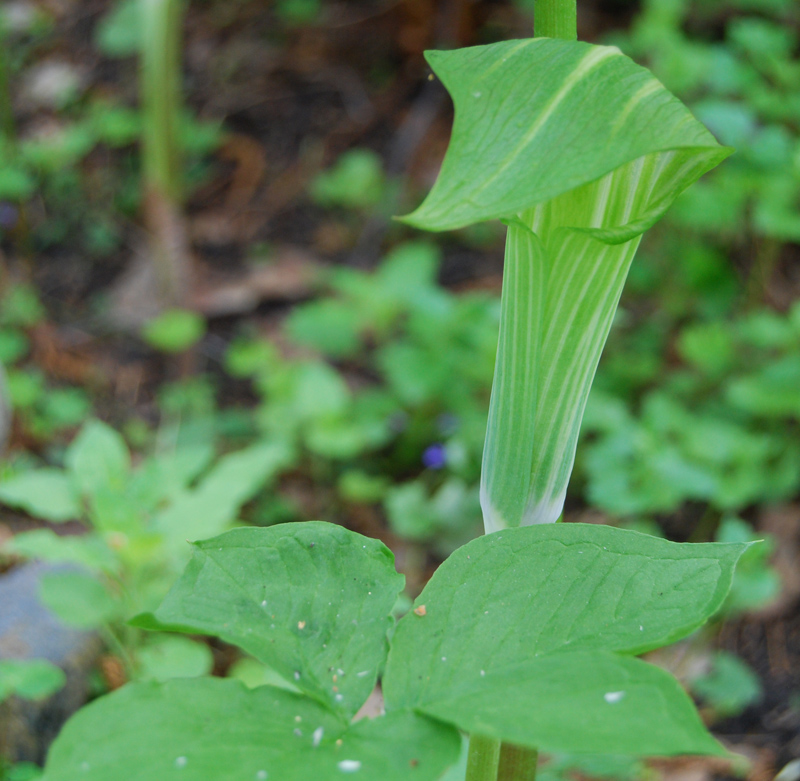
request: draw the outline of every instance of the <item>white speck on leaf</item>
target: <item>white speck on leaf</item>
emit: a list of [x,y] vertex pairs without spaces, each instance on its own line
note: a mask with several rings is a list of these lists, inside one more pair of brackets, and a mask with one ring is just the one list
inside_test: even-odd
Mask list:
[[336,694],[334,698],[336,702],[340,702],[343,701],[343,695],[341,694]]
[[357,673],[356,672],[356,677],[360,678],[365,676],[369,674],[371,670],[365,670]]
[[611,704],[616,703],[623,699],[625,695],[625,691],[619,691],[615,692],[609,692],[604,694],[604,698],[607,703]]
[[299,681],[301,676],[299,671],[295,671],[294,674],[294,679]]
[[361,762],[357,760],[343,760],[338,763],[338,767],[340,771],[349,773],[358,771],[361,767]]
[[639,627],[640,632],[641,631],[643,631],[643,627],[641,624]]
[[263,770],[259,770],[258,772],[257,770],[256,777],[257,781],[263,781],[268,778],[268,776],[267,771]]
[[180,756],[175,759],[175,768],[182,768],[186,766],[188,762],[188,758],[184,756]]
[[324,732],[323,727],[319,727],[314,730],[312,738],[312,744],[315,748],[319,746],[321,742]]
[[266,607],[267,603],[267,600],[263,600],[261,603],[262,608],[263,607]]
[[482,94],[479,90],[478,92],[474,92],[473,95],[474,98],[480,98]]
[[482,677],[486,675],[485,670],[480,670],[480,674]]
[[293,732],[295,736],[300,737],[302,737],[302,732],[299,728],[295,728]]
[[90,768],[90,764],[85,761],[81,763],[80,768],[83,771],[88,771]]

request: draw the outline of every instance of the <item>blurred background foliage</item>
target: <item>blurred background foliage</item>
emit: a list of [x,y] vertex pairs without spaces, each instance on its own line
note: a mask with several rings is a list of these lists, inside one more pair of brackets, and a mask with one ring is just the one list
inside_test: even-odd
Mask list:
[[[390,218],[414,207],[433,181],[448,138],[452,110],[442,87],[430,77],[421,52],[528,35],[532,0],[356,0],[192,0],[8,0],[0,10],[0,360],[8,408],[0,483],[0,564],[9,568],[34,559],[78,567],[47,574],[40,598],[68,624],[100,631],[118,668],[117,680],[97,676],[98,692],[131,678],[216,673],[237,675],[251,685],[276,680],[272,671],[185,637],[144,635],[125,621],[155,606],[188,557],[185,540],[208,537],[238,523],[265,525],[312,518],[338,522],[389,543],[414,595],[444,555],[481,532],[478,480],[497,334],[503,230],[486,224],[443,236],[420,236]],[[565,519],[619,524],[680,540],[767,540],[749,550],[720,621],[665,660],[703,703],[708,718],[766,774],[800,753],[800,623],[798,619],[800,519],[800,6],[793,0],[579,0],[579,37],[616,46],[655,72],[736,155],[685,194],[642,242],[590,397]],[[665,771],[615,758],[553,758],[545,772],[561,777],[638,778]],[[0,695],[37,696],[54,685],[51,671],[0,665]],[[17,764],[7,778],[34,778],[36,768]]]

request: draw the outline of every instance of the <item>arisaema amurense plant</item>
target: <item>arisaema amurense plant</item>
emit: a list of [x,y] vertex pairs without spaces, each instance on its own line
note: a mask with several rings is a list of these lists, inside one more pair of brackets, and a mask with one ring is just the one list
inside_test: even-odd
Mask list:
[[[196,544],[192,561],[156,613],[137,616],[135,625],[155,630],[211,634],[238,646],[280,674],[286,684],[246,690],[239,682],[209,678],[132,684],[88,706],[68,723],[48,757],[44,781],[140,779],[323,781],[345,777],[384,781],[437,780],[457,761],[463,732],[471,736],[467,781],[530,781],[536,773],[537,751],[631,755],[726,754],[705,728],[688,696],[670,674],[635,657],[690,634],[721,607],[744,544],[679,544],[603,526],[547,523],[559,517],[586,397],[639,236],[664,213],[678,193],[728,154],[653,77],[614,49],[547,37],[428,55],[454,99],[457,114],[450,147],[432,194],[407,222],[442,231],[478,220],[501,219],[509,226],[500,338],[484,465],[483,498],[488,534],[460,548],[440,567],[393,633],[391,611],[403,584],[384,545],[336,526],[316,522],[239,530]],[[386,713],[376,719],[353,719],[381,677]],[[544,4],[542,17],[564,36],[575,16]]]

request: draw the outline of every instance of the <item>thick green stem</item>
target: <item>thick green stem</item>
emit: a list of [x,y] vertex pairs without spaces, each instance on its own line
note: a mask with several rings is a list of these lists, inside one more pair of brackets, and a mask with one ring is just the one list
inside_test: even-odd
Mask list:
[[502,743],[501,747],[497,777],[497,781],[535,781],[538,762],[538,753],[537,749],[531,749],[506,743]]
[[577,15],[576,0],[535,0],[534,9],[534,18],[535,36],[540,37],[558,38],[568,40],[577,40]]
[[467,768],[465,781],[496,781],[499,766],[501,745],[499,740],[472,734],[469,740],[469,750]]

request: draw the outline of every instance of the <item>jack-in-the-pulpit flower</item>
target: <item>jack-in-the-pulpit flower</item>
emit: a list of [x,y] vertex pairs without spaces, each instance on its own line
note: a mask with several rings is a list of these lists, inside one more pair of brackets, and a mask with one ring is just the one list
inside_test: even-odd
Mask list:
[[447,230],[490,219],[501,219],[508,225],[498,350],[483,460],[481,499],[486,531],[556,521],[562,511],[586,401],[631,262],[643,232],[655,223],[684,189],[730,154],[657,79],[614,48],[540,37],[429,55],[429,62],[451,94],[455,104],[455,126],[439,178],[425,202],[404,221],[428,230]]

